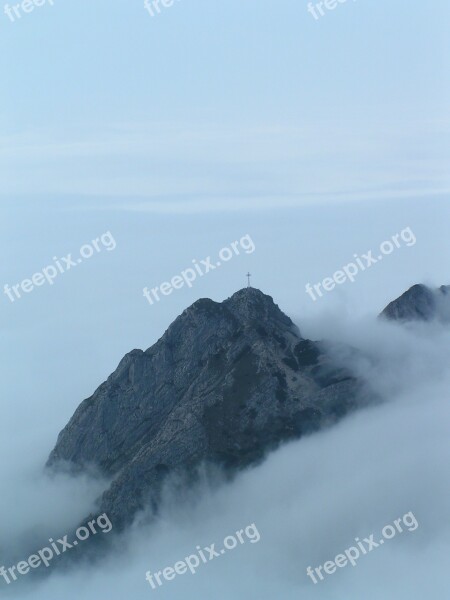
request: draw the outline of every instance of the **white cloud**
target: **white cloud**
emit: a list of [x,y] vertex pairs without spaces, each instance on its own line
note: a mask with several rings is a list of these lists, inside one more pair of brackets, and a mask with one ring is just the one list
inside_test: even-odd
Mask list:
[[[0,138],[1,174],[4,181],[3,195],[28,195],[32,197],[36,194],[83,195],[126,199],[122,206],[127,207],[131,198],[152,199],[154,203],[152,210],[165,211],[174,197],[182,198],[178,205],[195,211],[198,204],[205,208],[231,203],[233,207],[258,205],[287,206],[328,201],[400,197],[447,193],[450,185],[442,153],[448,145],[447,132],[439,132],[434,123],[416,125],[412,131],[405,126],[385,127],[377,131],[365,124],[333,125],[326,121],[299,125],[231,126],[172,124],[123,124],[91,130],[83,129],[54,133],[36,131],[13,134]],[[131,202],[131,209],[136,210],[137,202]],[[426,144],[426,161],[422,160]]]
[[[204,487],[182,507],[172,500],[166,507],[157,526],[138,526],[119,543],[117,552],[95,568],[79,569],[52,577],[19,594],[20,598],[96,598],[100,597],[144,599],[155,593],[161,598],[204,598],[212,594],[217,600],[254,597],[264,600],[282,599],[331,600],[338,598],[378,600],[423,600],[425,592],[433,598],[445,597],[446,573],[450,528],[447,509],[450,498],[450,478],[447,466],[450,458],[448,388],[450,381],[448,354],[450,331],[419,326],[408,329],[385,323],[340,321],[328,334],[332,339],[345,341],[358,348],[364,359],[352,362],[352,367],[364,375],[386,400],[383,404],[354,414],[333,428],[283,447],[260,466],[240,475],[232,484],[216,489]],[[154,592],[145,580],[145,572],[162,570],[195,551],[197,545],[220,544],[224,537],[254,522],[262,537],[258,544],[247,544],[203,566],[196,575],[183,575]],[[420,524],[416,532],[405,532],[361,559],[355,567],[346,567],[315,586],[306,575],[306,566],[319,566],[353,544],[355,538],[379,534],[382,528],[409,511],[413,512]],[[323,333],[315,323],[301,325],[317,338]],[[30,503],[30,513],[38,520],[42,511]]]

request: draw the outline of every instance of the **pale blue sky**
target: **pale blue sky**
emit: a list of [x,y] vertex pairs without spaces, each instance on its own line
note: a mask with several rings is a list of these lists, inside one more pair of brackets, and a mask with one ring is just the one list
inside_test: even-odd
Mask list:
[[[244,284],[247,269],[254,271],[254,285],[273,295],[285,310],[300,319],[343,305],[356,314],[376,314],[388,301],[419,280],[448,285],[448,195],[449,69],[448,3],[438,0],[431,5],[387,0],[347,2],[315,22],[304,1],[230,0],[223,2],[181,0],[151,19],[140,0],[54,0],[13,23],[0,11],[0,179],[0,217],[1,285],[18,283],[50,263],[53,256],[65,256],[109,229],[117,239],[117,249],[64,276],[53,287],[41,288],[12,305],[2,293],[0,321],[9,338],[4,360],[12,379],[24,385],[22,401],[35,402],[24,390],[43,386],[42,373],[75,371],[83,392],[68,381],[72,407],[110,372],[128,349],[150,346],[180,312],[200,296],[222,300]],[[416,246],[400,251],[341,291],[314,305],[305,293],[305,284],[320,281],[351,260],[354,253],[366,252],[409,225],[417,236]],[[190,260],[204,258],[249,232],[258,249],[150,308],[142,296],[142,287],[159,285],[190,265]],[[22,368],[35,376],[17,375]],[[25,351],[29,360],[21,363]]]
[[443,190],[449,189],[444,160],[448,156],[449,104],[449,2],[414,3],[404,0],[349,0],[317,21],[307,12],[304,0],[226,0],[181,0],[152,19],[139,0],[56,0],[53,7],[47,4],[13,22],[0,11],[0,54],[1,84],[0,118],[1,196],[67,194],[123,197],[129,203],[130,196],[227,206],[231,202],[263,201],[274,204],[315,199],[317,194],[367,196]]
[[[307,0],[181,0],[151,19],[141,0],[53,0],[12,23],[0,7],[0,356],[2,391],[0,434],[4,494],[1,498],[0,540],[37,525],[50,537],[58,515],[78,523],[91,496],[80,489],[40,488],[38,476],[59,432],[82,400],[90,396],[130,349],[151,347],[183,310],[202,296],[221,301],[245,285],[247,270],[253,272],[252,284],[271,296],[297,322],[304,336],[332,338],[343,331],[364,337],[381,308],[415,283],[450,284],[449,79],[449,1],[348,0],[316,22],[307,11]],[[315,588],[298,587],[302,562],[290,549],[290,563],[285,561],[286,548],[309,553],[319,539],[330,541],[328,523],[336,524],[336,505],[332,506],[317,539],[309,529],[326,490],[334,490],[361,471],[364,477],[351,489],[365,490],[370,502],[359,496],[357,510],[347,489],[342,515],[351,521],[364,505],[370,517],[361,532],[374,531],[371,518],[389,507],[376,493],[398,486],[400,468],[395,460],[387,471],[385,456],[399,457],[398,431],[410,431],[403,445],[412,484],[405,486],[405,501],[429,495],[432,467],[446,458],[422,413],[404,424],[404,406],[399,417],[388,413],[384,423],[354,428],[358,435],[342,430],[342,441],[305,453],[305,472],[296,468],[300,489],[275,485],[284,513],[287,497],[300,510],[305,529],[289,526],[276,545],[260,543],[270,560],[253,566],[238,553],[235,565],[246,564],[245,571],[214,570],[190,580],[191,588],[164,588],[163,597],[207,597],[206,576],[216,582],[214,592],[229,597],[227,585],[249,585],[259,598],[313,597]],[[133,564],[121,552],[119,568],[97,574],[104,597],[150,597],[143,571],[165,563],[160,549],[171,548],[166,565],[179,558],[176,539],[146,547]],[[320,282],[353,260],[410,226],[417,244],[403,247],[314,303],[306,293],[305,284]],[[150,307],[142,288],[157,286],[223,248],[249,233],[256,251],[239,256]],[[11,304],[2,287],[16,285],[71,252],[76,257],[80,248],[110,230],[118,246],[97,255]],[[384,431],[382,461],[371,471],[389,473],[384,485],[368,486],[361,463],[336,459],[380,432]],[[439,344],[418,348],[407,339],[412,352],[425,352],[405,361],[395,378],[407,380],[409,391],[424,371],[434,382],[444,353]],[[48,588],[31,593],[40,597],[98,596],[83,572],[74,579],[50,579]],[[375,563],[373,579],[362,578],[352,598],[378,592],[379,572],[394,573],[399,585],[408,578],[387,553],[388,566]],[[240,493],[237,507],[225,534],[246,523],[241,513],[246,498],[253,518],[260,498],[266,502],[266,484],[257,487],[258,501]],[[411,567],[433,575],[442,567],[434,556],[423,562],[421,553]],[[425,437],[437,446],[421,469],[409,469],[416,454],[426,455]],[[302,497],[315,460],[317,484],[307,486],[314,510],[305,512]],[[262,573],[260,564],[273,566],[273,573],[255,588],[252,572]],[[343,597],[339,587],[320,588],[321,599]],[[186,552],[202,541],[195,519]],[[441,487],[437,488],[429,513],[440,515]],[[336,552],[358,531],[349,526]],[[432,403],[430,417],[448,423]],[[398,515],[390,510],[380,516],[379,525]],[[210,527],[202,510],[201,526]],[[205,544],[216,539],[208,530]],[[402,598],[394,585],[391,597]],[[398,368],[382,361],[388,372]]]
[[[41,373],[63,368],[82,373],[84,394],[93,389],[130,348],[150,346],[177,315],[200,295],[222,300],[244,284],[247,269],[254,271],[254,284],[272,295],[292,315],[318,314],[342,302],[337,292],[314,305],[305,293],[304,284],[321,280],[353,258],[410,225],[417,235],[417,245],[398,253],[342,291],[345,305],[357,314],[375,314],[391,299],[419,280],[448,285],[448,195],[449,69],[448,2],[441,0],[428,4],[386,0],[347,2],[315,22],[304,1],[232,0],[181,0],[152,19],[140,0],[55,0],[12,22],[0,11],[0,213],[1,284],[13,285],[46,266],[54,255],[63,256],[110,229],[119,245],[47,289],[41,288],[12,305],[2,294],[0,320],[10,339],[6,353],[12,379],[35,388],[41,386]],[[255,240],[257,249],[151,308],[142,297],[142,287],[158,284],[248,232]],[[16,377],[24,347],[31,355],[22,368],[34,370],[36,378]],[[70,403],[75,406],[82,392],[73,388]],[[60,349],[69,347],[67,360]]]

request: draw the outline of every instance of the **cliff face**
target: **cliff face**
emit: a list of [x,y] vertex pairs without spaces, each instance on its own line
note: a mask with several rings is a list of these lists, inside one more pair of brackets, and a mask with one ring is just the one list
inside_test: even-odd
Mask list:
[[47,464],[51,467],[63,459],[79,469],[90,463],[115,480],[101,498],[101,507],[119,528],[130,522],[138,510],[149,505],[157,506],[162,484],[168,474],[175,473],[188,477],[202,461],[220,465],[230,474],[262,459],[266,453],[284,441],[301,436],[341,417],[358,403],[359,385],[349,374],[336,369],[318,344],[302,338],[297,328],[269,297],[256,289],[246,287],[221,304],[208,299],[198,300],[177,318],[158,342],[146,351],[134,350],[124,357],[117,368],[90,398],[83,401],[59,436]]
[[390,303],[382,312],[380,316],[389,320],[408,321],[430,321],[436,319],[440,321],[446,322],[450,321],[450,286],[442,286],[437,289],[430,288],[422,284],[416,284],[395,300]]

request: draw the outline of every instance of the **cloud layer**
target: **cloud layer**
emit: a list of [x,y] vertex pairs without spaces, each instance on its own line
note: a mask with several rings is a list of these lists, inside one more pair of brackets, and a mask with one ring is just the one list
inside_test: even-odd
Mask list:
[[[358,412],[331,429],[280,448],[262,465],[240,475],[232,484],[216,486],[205,482],[181,504],[169,494],[160,523],[152,526],[139,522],[132,531],[117,540],[116,552],[95,568],[54,575],[36,587],[17,589],[20,598],[85,598],[93,600],[100,597],[146,599],[150,593],[163,598],[203,598],[212,595],[219,600],[233,598],[299,598],[327,600],[338,598],[380,600],[422,600],[426,593],[432,597],[444,597],[450,527],[447,512],[450,495],[450,479],[447,466],[450,458],[448,392],[450,373],[447,360],[450,331],[433,326],[400,327],[392,324],[370,321],[354,323],[335,315],[335,328],[326,327],[332,342],[342,341],[358,349],[359,358],[348,365],[367,380],[385,398],[383,404]],[[20,533],[39,522],[38,532],[50,536],[54,529],[55,504],[61,508],[55,519],[59,526],[79,516],[89,503],[79,501],[86,492],[85,482],[62,482],[51,487],[44,486],[33,461],[23,460],[19,466],[24,485],[11,473],[6,475],[6,489],[19,485],[21,503],[14,507],[12,496],[3,500],[3,536]],[[202,566],[195,575],[187,573],[153,591],[145,579],[146,571],[157,572],[196,552],[196,546],[221,545],[223,538],[255,522],[262,539],[256,544],[247,543]],[[306,567],[321,565],[372,533],[379,537],[383,527],[412,510],[420,525],[415,532],[404,532],[364,557],[354,567],[348,566],[315,585],[306,575]],[[309,335],[318,338],[324,333],[315,322],[300,324]],[[348,364],[348,358],[341,350],[337,358]],[[14,592],[10,585],[5,592]]]

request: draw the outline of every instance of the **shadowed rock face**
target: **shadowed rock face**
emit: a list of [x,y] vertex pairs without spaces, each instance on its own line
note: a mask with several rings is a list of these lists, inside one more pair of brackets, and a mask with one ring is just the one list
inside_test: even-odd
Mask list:
[[440,321],[446,322],[450,321],[450,286],[442,286],[437,289],[430,288],[422,284],[416,284],[395,300],[390,303],[382,312],[380,316],[389,320],[408,321],[430,321],[436,319]]
[[162,485],[168,474],[187,476],[202,462],[220,465],[230,474],[263,458],[265,454],[284,441],[298,437],[335,421],[356,405],[360,387],[349,374],[336,369],[318,344],[302,338],[297,328],[269,297],[256,289],[246,287],[221,304],[208,299],[198,300],[178,317],[158,342],[146,351],[134,350],[125,356],[116,369],[91,397],[83,401],[59,436],[47,464],[52,467],[60,461],[67,461],[79,470],[91,463],[115,480],[101,498],[101,511],[107,512],[116,529],[128,524],[139,510],[147,506],[157,506]]

